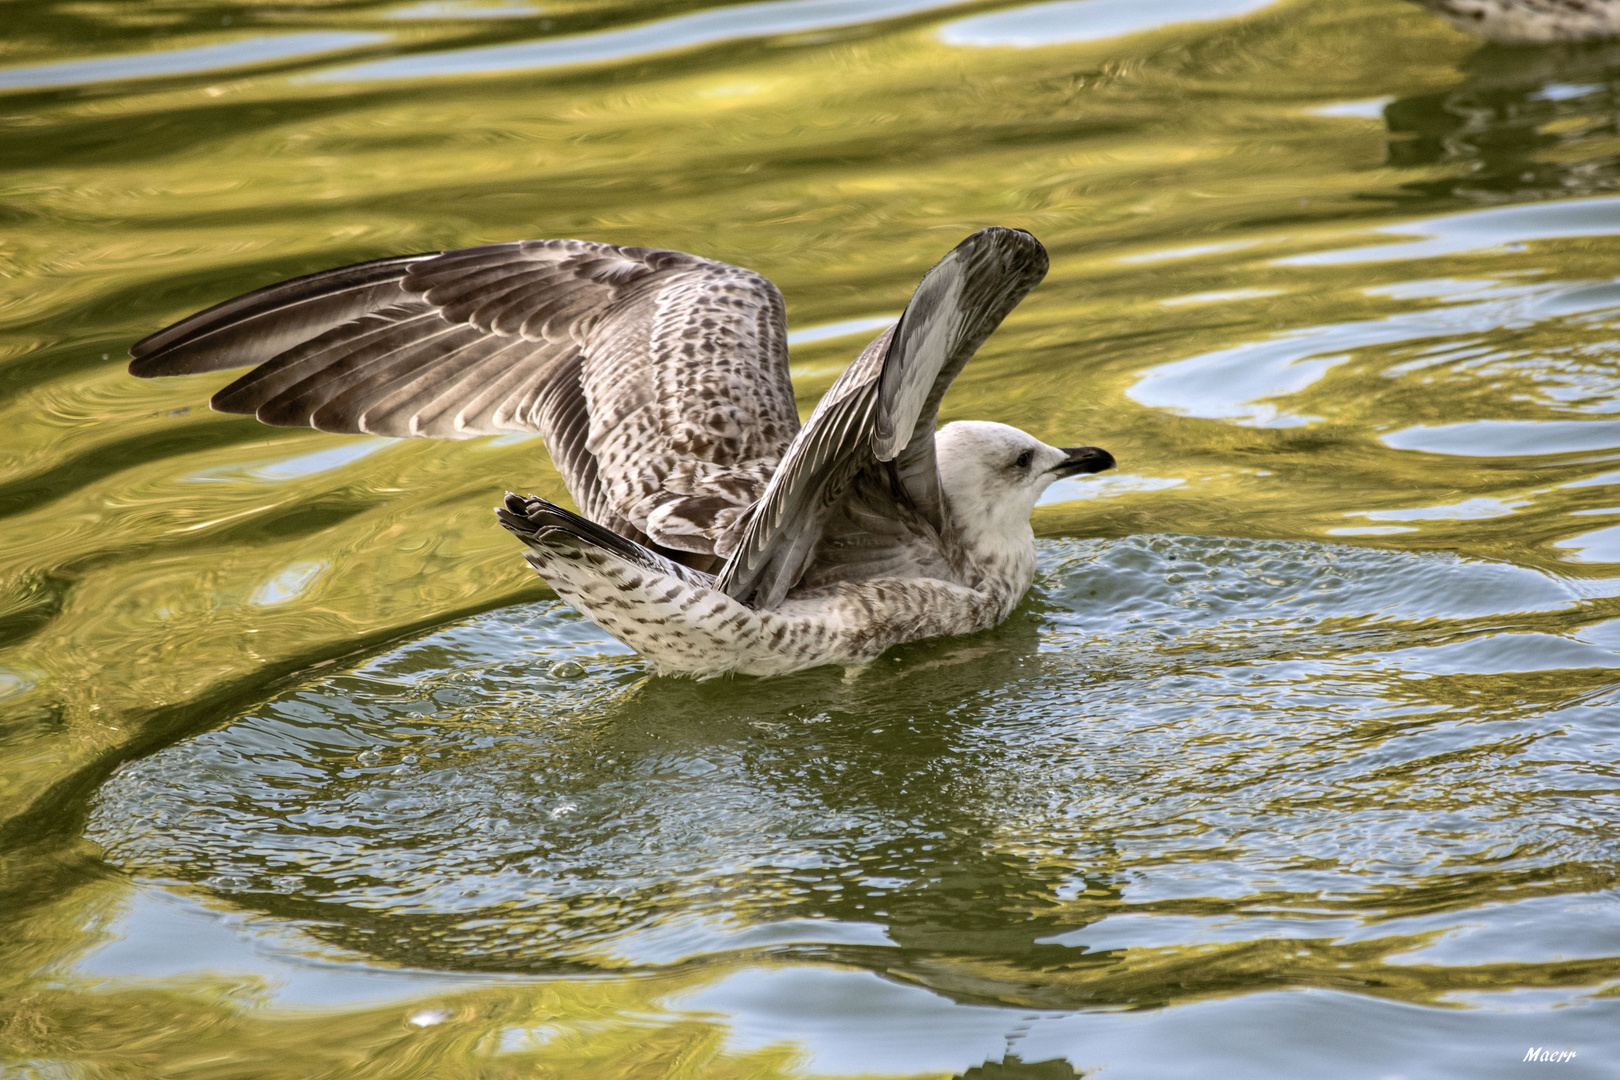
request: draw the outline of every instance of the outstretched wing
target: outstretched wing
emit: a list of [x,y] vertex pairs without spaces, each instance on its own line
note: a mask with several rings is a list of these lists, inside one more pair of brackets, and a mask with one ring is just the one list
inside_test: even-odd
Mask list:
[[926,273],[897,324],[872,342],[829,390],[785,455],[716,584],[741,602],[767,607],[778,603],[795,584],[860,579],[898,571],[927,572],[940,559],[938,538],[944,515],[934,450],[934,431],[942,398],[961,368],[1013,307],[1044,277],[1049,262],[1042,244],[1023,230],[992,227],[969,236]]
[[146,378],[258,365],[211,399],[217,410],[256,414],[264,423],[406,437],[464,438],[509,431],[539,431],[583,514],[624,535],[676,551],[714,553],[716,542],[761,493],[799,427],[788,371],[783,304],[775,285],[752,271],[677,252],[567,240],[537,240],[384,259],[307,276],[256,291],[192,316],[132,346],[131,373]]

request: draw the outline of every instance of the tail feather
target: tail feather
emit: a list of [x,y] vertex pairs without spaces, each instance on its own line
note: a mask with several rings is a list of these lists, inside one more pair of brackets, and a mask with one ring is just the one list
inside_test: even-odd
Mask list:
[[502,507],[495,508],[500,524],[530,546],[546,543],[549,534],[561,533],[590,546],[601,549],[642,568],[672,575],[695,584],[712,585],[713,576],[676,563],[637,543],[581,516],[537,496],[523,496],[507,493]]
[[740,669],[738,665],[759,649],[763,623],[759,615],[714,588],[712,576],[674,562],[629,539],[538,497],[509,495],[496,511],[501,523],[527,545],[526,558],[562,599],[643,657],[656,672],[705,678]]

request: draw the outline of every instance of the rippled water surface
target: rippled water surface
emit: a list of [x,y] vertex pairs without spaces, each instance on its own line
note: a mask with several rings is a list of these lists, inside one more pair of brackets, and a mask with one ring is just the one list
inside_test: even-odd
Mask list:
[[[0,1077],[1070,1077],[1601,1077],[1620,1060],[1620,47],[1486,49],[1404,2],[776,0],[741,4],[562,2],[11,3],[0,48]],[[658,678],[537,582],[488,510],[506,489],[564,494],[537,439],[407,442],[268,428],[203,406],[220,375],[142,383],[123,371],[129,343],[188,312],[274,280],[366,258],[524,237],[571,236],[690,250],[761,270],[787,294],[799,404],[807,410],[940,253],[990,222],[1032,229],[1052,250],[1053,271],[967,369],[944,409],[1112,450],[1118,472],[1059,483],[1037,511],[1040,576],[1027,602],[996,631],[899,648],[865,669],[703,683]]]

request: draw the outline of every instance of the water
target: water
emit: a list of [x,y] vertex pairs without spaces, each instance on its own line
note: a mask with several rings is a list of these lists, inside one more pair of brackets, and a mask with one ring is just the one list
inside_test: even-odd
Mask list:
[[[723,6],[575,3],[9,5],[0,72],[0,540],[0,1077],[916,1076],[1595,1077],[1613,1073],[1620,1018],[1620,680],[1620,49],[1484,49],[1405,3],[780,1]],[[544,590],[488,512],[504,489],[563,495],[537,439],[405,443],[274,429],[202,407],[220,375],[143,383],[122,371],[126,345],[178,316],[261,284],[357,259],[531,236],[569,236],[688,249],[766,272],[787,294],[799,404],[807,409],[943,250],[988,222],[1031,228],[1053,251],[1053,271],[964,373],[944,410],[1112,450],[1119,471],[1057,484],[1037,512],[1040,576],[1028,601],[996,631],[897,649],[866,670],[699,684],[661,679]],[[1576,1055],[1556,1066],[1523,1060],[1536,1047]]]

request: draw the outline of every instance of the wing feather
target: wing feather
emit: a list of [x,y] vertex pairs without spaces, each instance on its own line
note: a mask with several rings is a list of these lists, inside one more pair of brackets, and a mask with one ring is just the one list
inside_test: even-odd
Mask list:
[[464,332],[458,342],[446,342],[439,338],[420,339],[411,343],[408,354],[399,355],[320,405],[311,416],[311,424],[325,431],[363,430],[374,434],[413,435],[412,420],[420,424],[437,402],[448,397],[448,406],[455,409],[465,395],[457,390],[460,383],[473,380],[479,367],[486,366],[491,377],[510,367],[510,359],[497,355],[514,345],[510,340]]
[[341,363],[352,354],[365,352],[401,322],[422,314],[403,308],[383,308],[332,328],[262,364],[216,393],[209,404],[218,411],[255,413],[264,405],[279,398],[285,391],[331,365]]
[[259,405],[255,415],[263,422],[280,426],[321,426],[312,419],[327,403],[368,379],[407,366],[429,348],[442,355],[470,337],[466,328],[446,325],[430,311],[398,322],[390,322],[374,333],[367,335],[363,343],[353,343],[335,360],[311,371],[306,366],[300,379]]
[[639,541],[706,555],[760,493],[799,426],[788,375],[783,305],[776,287],[756,273],[683,253],[570,240],[537,240],[391,258],[314,274],[229,300],[152,335],[132,348],[131,373],[146,377],[256,366],[215,395],[212,405],[222,411],[253,413],[267,423],[389,435],[465,438],[515,429],[540,432],[578,505],[594,518]]
[[[1043,276],[1049,263],[1044,249],[1028,232],[992,226],[967,238],[926,273],[896,326],[874,340],[835,383],[789,449],[738,540],[730,561],[717,579],[717,587],[744,603],[763,608],[778,604],[800,581],[854,580],[893,562],[918,558],[903,549],[918,546],[939,553],[944,520],[932,440],[939,406],[949,385],[989,334]],[[864,531],[873,514],[908,523],[900,532]],[[847,506],[855,492],[862,501],[858,513]],[[925,551],[920,560],[931,565],[944,562]],[[862,558],[846,557],[859,548]]]
[[143,377],[214,371],[264,362],[319,333],[383,306],[399,293],[397,281],[416,263],[436,258],[438,252],[385,259],[296,278],[221,303],[189,317],[132,345],[130,373]]

